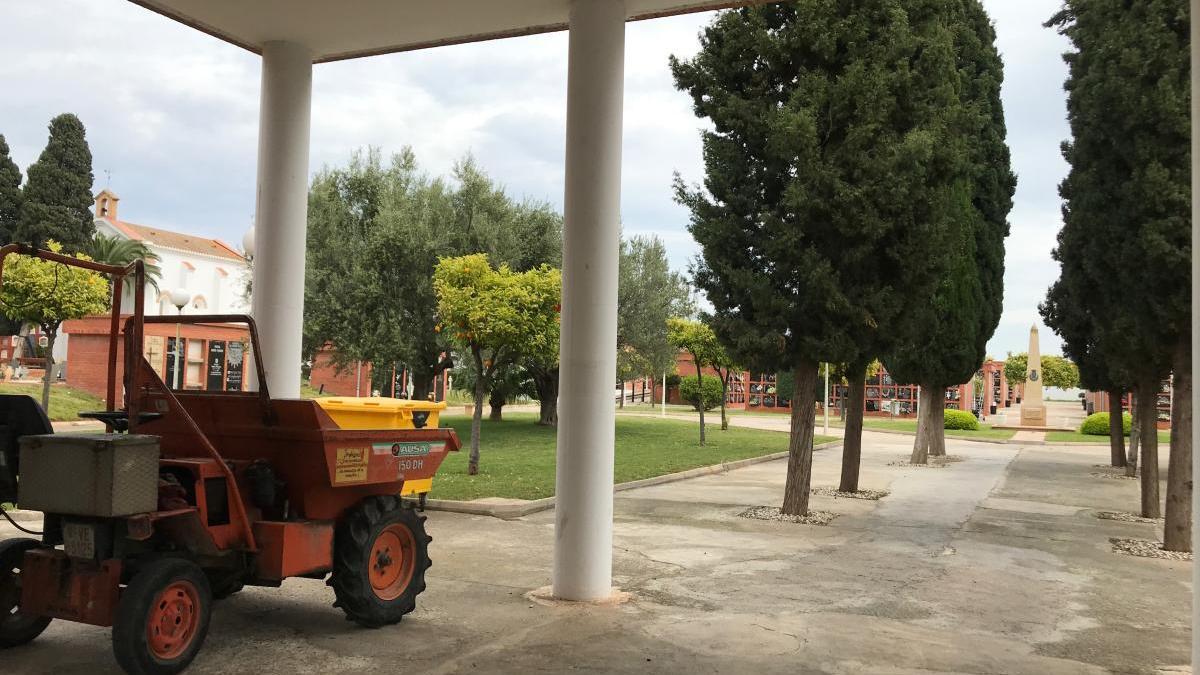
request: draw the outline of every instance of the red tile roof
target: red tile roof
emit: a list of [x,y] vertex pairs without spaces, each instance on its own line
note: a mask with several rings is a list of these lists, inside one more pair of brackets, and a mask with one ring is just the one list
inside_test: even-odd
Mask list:
[[166,248],[242,261],[244,260],[241,254],[227,244],[217,239],[212,239],[116,220],[105,218],[104,220],[131,238],[162,246]]

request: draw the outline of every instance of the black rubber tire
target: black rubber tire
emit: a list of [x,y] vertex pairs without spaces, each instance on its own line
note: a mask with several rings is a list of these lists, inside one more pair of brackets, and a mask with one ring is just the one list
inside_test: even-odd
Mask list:
[[[29,643],[41,634],[53,620],[49,617],[19,615],[15,611],[20,601],[20,571],[26,551],[43,547],[40,541],[29,538],[12,538],[0,542],[0,601],[4,606],[0,606],[0,649],[15,647]],[[15,599],[8,593],[16,593]]]
[[[427,518],[404,504],[398,496],[384,495],[366,498],[344,516],[335,531],[333,570],[327,584],[334,589],[336,599],[334,606],[342,609],[348,619],[368,628],[376,628],[397,623],[407,614],[415,610],[417,596],[426,589],[425,572],[432,564],[428,554],[428,543],[433,540],[425,531],[424,523]],[[377,538],[389,525],[401,524],[411,532],[415,550],[413,574],[407,586],[399,596],[391,600],[384,600],[377,595],[372,587],[369,576],[371,551]]]
[[[133,577],[121,595],[112,632],[114,656],[123,670],[131,675],[171,675],[183,671],[193,660],[203,644],[209,627],[212,603],[211,590],[206,575],[195,563],[181,559],[159,559],[146,564]],[[152,606],[161,591],[176,581],[189,581],[198,593],[197,626],[186,649],[175,658],[164,660],[153,654],[147,641],[147,624]]]

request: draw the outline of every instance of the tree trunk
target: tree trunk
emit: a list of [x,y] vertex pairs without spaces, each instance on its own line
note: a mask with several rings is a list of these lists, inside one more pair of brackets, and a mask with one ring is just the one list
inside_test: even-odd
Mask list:
[[934,403],[931,399],[930,393],[938,390],[934,387],[922,384],[918,390],[919,407],[917,423],[917,432],[914,441],[913,451],[910,460],[910,464],[927,464],[928,457],[931,453],[931,439],[933,435],[930,422],[930,413],[934,407]]
[[625,382],[623,381],[619,383],[620,389],[619,408],[624,410],[626,397],[625,394]]
[[934,457],[946,457],[945,432],[945,386],[934,386],[929,388],[927,427],[929,447],[929,456]]
[[506,399],[503,391],[493,391],[489,397],[490,412],[489,413],[489,420],[494,421],[502,421],[502,408],[506,403]]
[[789,441],[789,458],[782,512],[788,515],[808,515],[811,480],[811,472],[815,423],[815,389],[817,380],[818,364],[815,360],[802,360],[795,364],[793,375],[794,388],[791,411],[791,425]]
[[485,374],[481,355],[478,349],[472,349],[476,368],[476,380],[474,390],[474,406],[471,430],[471,443],[468,466],[468,475],[477,475],[480,457],[480,438],[483,406],[487,390]]
[[1113,467],[1124,467],[1126,463],[1124,444],[1123,417],[1122,393],[1116,390],[1108,392],[1110,415],[1110,445],[1111,463]]
[[1127,460],[1124,474],[1128,477],[1135,477],[1137,474],[1141,434],[1140,433],[1141,425],[1139,412],[1140,402],[1139,397],[1135,390],[1130,397],[1131,403],[1131,430],[1130,439],[1126,456]]
[[48,342],[44,364],[43,388],[42,397],[42,406],[48,417],[49,415],[49,404],[52,379],[52,372],[54,363],[53,352],[56,340],[56,330],[47,330],[45,331]]
[[1168,472],[1163,546],[1165,550],[1190,552],[1192,548],[1191,534],[1192,520],[1192,429],[1191,334],[1184,335],[1176,346],[1173,362],[1174,377],[1172,397],[1170,450]]
[[537,424],[544,426],[556,426],[558,421],[557,410],[559,375],[558,366],[548,370],[532,369],[534,385],[539,398],[539,418]]
[[697,405],[699,412],[700,446],[704,446],[706,444],[704,411],[705,407],[705,402],[703,397],[704,393],[703,389],[701,367],[697,358],[696,362],[697,380],[698,384]]
[[856,364],[851,364],[847,378],[848,382],[848,406],[844,432],[844,439],[839,490],[845,492],[858,492],[861,457],[862,436],[865,395],[865,366],[860,367]]
[[1152,375],[1142,378],[1139,383],[1137,413],[1140,419],[1141,471],[1141,516],[1147,518],[1161,518],[1159,485],[1157,427],[1157,415],[1156,404],[1159,379]]
[[423,369],[413,369],[409,368],[409,374],[412,384],[412,396],[413,400],[425,400],[433,390],[433,382],[436,375]]
[[720,408],[721,414],[721,430],[725,431],[729,429],[726,406],[728,379],[729,376],[728,371],[726,374],[721,376],[722,391],[721,398],[721,404]]

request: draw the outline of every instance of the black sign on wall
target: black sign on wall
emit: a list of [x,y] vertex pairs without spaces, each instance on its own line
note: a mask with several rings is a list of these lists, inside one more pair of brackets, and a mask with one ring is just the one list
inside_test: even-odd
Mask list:
[[225,389],[229,391],[242,391],[243,370],[245,345],[242,342],[232,341],[227,344],[227,354],[225,374]]
[[169,389],[176,389],[176,365],[177,361],[176,340],[173,336],[166,339],[167,346],[165,374],[165,383]]
[[224,389],[225,361],[225,356],[226,342],[217,340],[210,340],[208,344],[207,369],[207,377],[206,388],[211,391],[220,391]]

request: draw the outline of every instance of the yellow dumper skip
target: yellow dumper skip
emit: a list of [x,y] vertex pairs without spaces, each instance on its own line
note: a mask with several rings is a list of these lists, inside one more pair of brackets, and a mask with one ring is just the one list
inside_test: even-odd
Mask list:
[[[383,397],[332,397],[314,399],[341,429],[394,429],[439,428],[440,414],[448,405],[444,402],[398,399]],[[406,481],[403,485],[401,496],[423,496],[431,490],[432,478],[422,480]]]

